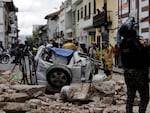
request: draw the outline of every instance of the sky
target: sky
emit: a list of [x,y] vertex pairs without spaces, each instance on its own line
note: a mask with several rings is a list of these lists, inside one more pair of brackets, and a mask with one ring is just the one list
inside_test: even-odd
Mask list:
[[32,35],[32,26],[35,25],[42,25],[46,24],[46,19],[44,19],[46,15],[47,15],[53,12],[58,10],[61,4],[64,0],[13,0],[14,4],[18,9],[19,11],[16,13],[18,18],[18,23],[19,31],[20,29],[19,35]]

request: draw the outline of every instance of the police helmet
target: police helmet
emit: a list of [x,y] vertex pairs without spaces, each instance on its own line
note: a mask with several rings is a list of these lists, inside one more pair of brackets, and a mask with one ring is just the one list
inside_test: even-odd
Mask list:
[[133,28],[135,24],[135,20],[134,17],[129,17],[121,26],[118,31],[119,34],[124,37],[128,37],[128,35],[129,35],[132,30],[133,32]]

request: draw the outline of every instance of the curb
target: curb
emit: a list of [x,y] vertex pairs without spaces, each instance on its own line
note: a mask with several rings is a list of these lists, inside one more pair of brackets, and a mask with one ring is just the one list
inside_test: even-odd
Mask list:
[[[124,69],[120,68],[113,67],[113,71],[114,73],[123,74],[123,70]],[[103,69],[100,65],[99,69],[103,70]]]

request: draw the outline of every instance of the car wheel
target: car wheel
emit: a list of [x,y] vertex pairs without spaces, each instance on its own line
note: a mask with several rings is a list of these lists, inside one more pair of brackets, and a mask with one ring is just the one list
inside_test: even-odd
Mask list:
[[55,65],[51,66],[48,70],[47,75],[47,80],[49,84],[53,87],[61,89],[63,86],[68,85],[71,83],[72,79],[72,75],[70,69],[66,67],[63,65]]
[[9,61],[9,56],[8,55],[4,55],[2,59],[2,63],[5,64],[7,64]]

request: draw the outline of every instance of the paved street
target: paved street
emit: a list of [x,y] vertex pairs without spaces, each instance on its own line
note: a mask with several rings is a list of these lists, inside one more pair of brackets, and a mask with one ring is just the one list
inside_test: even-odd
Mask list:
[[[14,64],[0,64],[0,71],[9,70],[9,71],[13,69],[12,68],[16,65]],[[21,72],[19,70],[19,66],[17,65],[14,70],[14,72]]]
[[[22,73],[19,68],[19,65],[15,65],[15,63],[10,63],[12,62],[14,58],[11,58],[8,64],[1,64],[0,62],[0,72],[5,71],[7,75],[8,72],[8,74],[13,73],[11,72],[13,69],[13,72],[16,76],[17,75],[22,76]],[[29,74],[29,69],[28,72]],[[27,69],[28,69],[28,68],[27,67]]]

